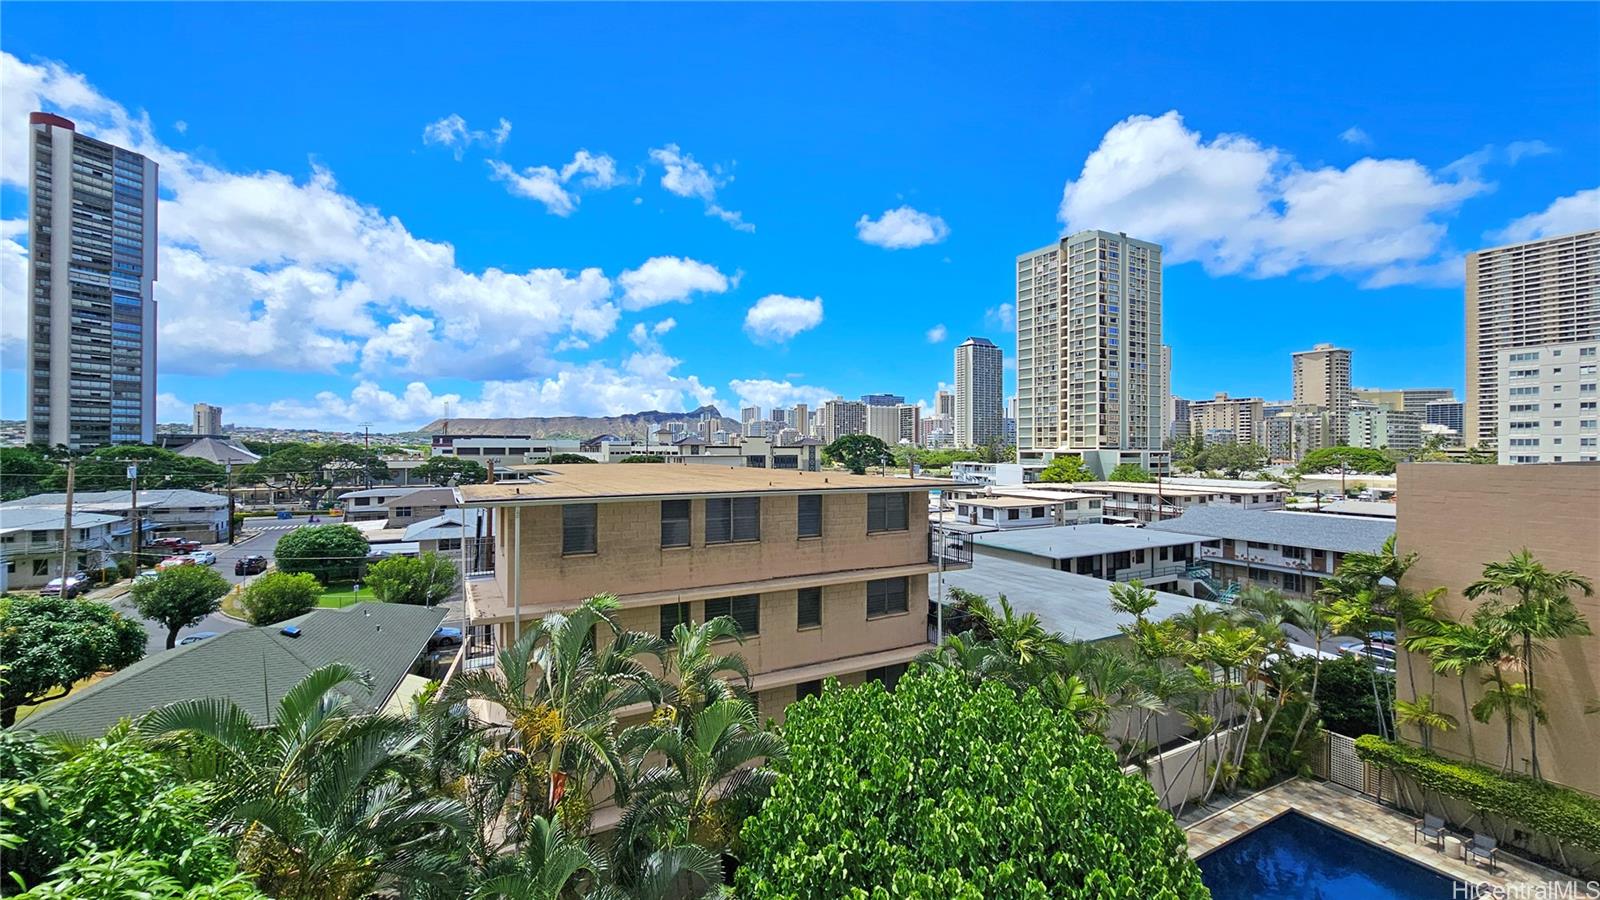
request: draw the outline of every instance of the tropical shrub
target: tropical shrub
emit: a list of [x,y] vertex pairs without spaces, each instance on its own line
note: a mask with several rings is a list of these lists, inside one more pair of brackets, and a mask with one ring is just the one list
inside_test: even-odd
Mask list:
[[[1355,655],[1344,655],[1323,663],[1316,691],[1316,700],[1323,724],[1328,730],[1353,737],[1380,733],[1380,720],[1377,702],[1374,697],[1373,674],[1370,665]],[[1379,671],[1377,675],[1379,697],[1393,697],[1395,675]],[[1297,659],[1294,664],[1306,670],[1312,665],[1308,659]]]
[[352,580],[362,575],[370,547],[366,538],[355,526],[340,524],[296,528],[279,540],[274,551],[278,570],[289,573],[310,573],[324,584],[337,580]]
[[894,693],[873,684],[847,691],[830,682],[823,694],[788,707],[785,731],[791,753],[765,806],[741,831],[744,853],[738,883],[740,897],[1201,898],[1209,895],[1186,851],[1183,835],[1142,777],[1124,775],[1103,739],[1080,731],[1069,715],[1047,707],[1035,690],[1020,694],[996,680],[976,683],[957,671],[917,668],[900,680]]
[[0,677],[0,728],[13,725],[19,707],[64,697],[80,681],[104,669],[121,669],[144,656],[147,638],[143,625],[114,611],[109,605],[87,600],[21,595],[0,598],[0,659],[6,667]]
[[1457,799],[1482,812],[1515,820],[1550,838],[1600,853],[1600,799],[1563,787],[1553,785],[1528,777],[1506,774],[1484,766],[1450,760],[1415,746],[1385,741],[1372,734],[1356,739],[1356,750],[1364,760],[1410,778],[1420,786]]
[[132,587],[133,602],[140,615],[167,628],[166,648],[171,649],[175,646],[180,629],[197,624],[220,608],[221,599],[232,587],[212,566],[185,565],[162,570],[154,579],[137,582]]
[[263,574],[244,588],[241,602],[253,625],[269,625],[305,614],[315,608],[324,589],[312,574],[306,573],[290,574],[282,571]]
[[372,565],[367,576],[367,582],[378,599],[384,602],[431,606],[442,602],[450,597],[459,582],[459,576],[455,564],[443,555],[433,552],[425,552],[415,557],[393,556]]

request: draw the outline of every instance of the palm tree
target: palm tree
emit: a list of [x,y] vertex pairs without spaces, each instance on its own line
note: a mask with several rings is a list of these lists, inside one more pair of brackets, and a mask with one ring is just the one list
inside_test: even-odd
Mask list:
[[1396,725],[1414,725],[1420,729],[1422,747],[1426,750],[1432,751],[1432,735],[1434,731],[1447,732],[1457,727],[1458,722],[1454,717],[1439,711],[1435,707],[1435,696],[1431,694],[1423,694],[1412,701],[1396,700]]
[[[665,673],[662,686],[664,704],[673,709],[676,717],[686,717],[720,700],[747,696],[750,676],[744,658],[737,653],[721,654],[715,648],[715,642],[730,639],[742,644],[743,639],[733,618],[722,616],[701,624],[679,623],[670,636],[671,647],[665,654]],[[737,676],[737,680],[730,680],[727,675]]]
[[619,743],[632,762],[633,774],[628,804],[617,829],[614,853],[621,887],[634,888],[626,873],[640,871],[642,861],[654,850],[693,844],[711,851],[729,851],[734,846],[741,823],[763,800],[777,774],[769,765],[787,759],[787,747],[779,735],[761,729],[750,701],[729,697],[714,702],[675,722],[654,721],[628,729]]
[[584,895],[584,887],[594,887],[607,868],[604,857],[594,852],[583,839],[571,836],[559,822],[536,816],[528,824],[518,852],[497,857],[480,872],[474,873],[473,882],[463,895],[471,900],[563,900]]
[[207,752],[219,757],[218,770],[227,789],[222,812],[223,827],[238,835],[241,869],[257,873],[260,888],[273,896],[287,898],[358,898],[367,896],[383,879],[433,881],[440,875],[417,863],[433,845],[452,841],[467,824],[464,807],[452,798],[429,795],[409,785],[410,753],[420,740],[410,721],[385,715],[358,715],[338,687],[358,677],[352,668],[337,663],[312,671],[280,700],[269,723],[260,725],[230,699],[210,698],[178,701],[149,712],[139,723],[140,732],[156,738],[182,735],[202,738]]
[[1316,700],[1323,660],[1321,648],[1326,640],[1332,637],[1333,631],[1327,617],[1326,605],[1316,599],[1292,599],[1285,599],[1285,611],[1287,621],[1306,632],[1313,642],[1312,673],[1309,693],[1306,697],[1306,706],[1297,725],[1291,746],[1297,748],[1306,727],[1317,708]]
[[1377,605],[1377,594],[1372,589],[1363,587],[1352,578],[1337,576],[1327,579],[1319,592],[1332,599],[1327,608],[1327,619],[1334,632],[1361,638],[1366,653],[1362,655],[1369,671],[1380,736],[1387,740],[1390,736],[1389,719],[1389,707],[1386,696],[1381,695],[1378,683],[1376,661],[1371,653],[1372,633],[1393,622]]
[[[570,613],[551,613],[530,628],[516,644],[501,651],[496,669],[464,673],[451,682],[451,698],[492,702],[504,711],[504,721],[486,729],[500,751],[490,771],[496,796],[513,807],[512,827],[530,826],[532,816],[560,814],[566,827],[577,831],[587,827],[592,790],[607,777],[623,792],[626,788],[623,763],[616,749],[616,720],[624,708],[661,702],[662,684],[644,665],[641,656],[663,657],[665,646],[657,636],[621,630],[610,614],[618,605],[614,595],[601,595],[588,599]],[[603,644],[595,633],[610,636]]]
[[[1489,597],[1503,598],[1508,594],[1515,595],[1515,604],[1503,610],[1502,619],[1520,638],[1523,675],[1528,697],[1537,698],[1534,658],[1537,652],[1537,641],[1591,633],[1587,622],[1572,606],[1570,594],[1578,590],[1586,597],[1594,594],[1593,581],[1570,570],[1553,571],[1546,567],[1525,548],[1502,561],[1485,563],[1481,578],[1466,587],[1464,595],[1473,600]],[[1531,771],[1535,778],[1542,778],[1537,751],[1537,726],[1541,720],[1539,716],[1528,715],[1528,728]]]
[[1521,714],[1541,723],[1547,721],[1540,694],[1529,688],[1525,682],[1507,682],[1503,679],[1500,667],[1496,665],[1492,674],[1484,678],[1485,685],[1492,685],[1484,690],[1478,702],[1473,705],[1472,714],[1479,722],[1488,723],[1497,713],[1504,717],[1506,725],[1506,755],[1502,770],[1510,773],[1514,756],[1513,743],[1514,726]]

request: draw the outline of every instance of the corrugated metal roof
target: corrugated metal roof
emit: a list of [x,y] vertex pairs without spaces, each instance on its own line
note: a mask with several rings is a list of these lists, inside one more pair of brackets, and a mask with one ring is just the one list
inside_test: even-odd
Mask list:
[[1180,517],[1149,525],[1147,529],[1203,535],[1208,539],[1221,538],[1287,545],[1344,552],[1378,552],[1394,530],[1394,521],[1369,519],[1352,516],[1272,510],[1248,510],[1209,506],[1187,510]]

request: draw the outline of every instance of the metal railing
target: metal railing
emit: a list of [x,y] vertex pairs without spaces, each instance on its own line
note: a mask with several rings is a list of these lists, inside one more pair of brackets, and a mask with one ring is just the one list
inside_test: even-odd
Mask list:
[[1135,580],[1150,580],[1187,574],[1188,568],[1184,563],[1177,563],[1160,566],[1137,566],[1116,570],[1113,574],[1113,581],[1124,582]]
[[935,565],[942,559],[946,565],[971,565],[973,558],[972,545],[965,535],[934,530],[929,532],[928,562]]

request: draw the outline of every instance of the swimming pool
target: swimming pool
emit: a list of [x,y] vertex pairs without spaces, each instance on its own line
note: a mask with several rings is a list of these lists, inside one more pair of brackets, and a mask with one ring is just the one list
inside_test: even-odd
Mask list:
[[1454,892],[1457,881],[1291,810],[1201,857],[1198,862],[1214,900],[1431,900],[1447,900],[1465,895]]

